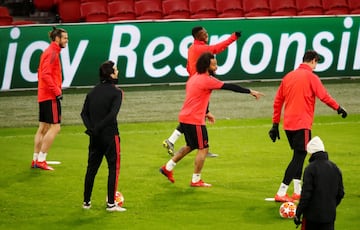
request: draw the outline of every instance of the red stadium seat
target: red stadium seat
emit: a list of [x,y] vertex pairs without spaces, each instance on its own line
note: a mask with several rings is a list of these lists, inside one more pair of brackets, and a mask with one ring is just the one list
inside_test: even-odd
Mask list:
[[118,0],[114,1],[108,2],[108,20],[111,21],[130,20],[135,20],[136,18],[136,16],[134,6],[134,1],[132,0]]
[[81,18],[80,7],[80,0],[58,0],[58,11],[61,21],[61,22],[70,23],[75,23],[80,22]]
[[325,15],[329,15],[348,14],[350,9],[349,8],[346,0],[323,0],[322,3]]
[[4,6],[0,6],[0,16],[2,17],[7,16],[11,16],[7,7]]
[[297,10],[295,0],[270,0],[269,3],[270,3],[271,15],[274,16],[296,16],[297,14]]
[[162,19],[162,6],[161,1],[153,0],[137,0],[139,1],[135,1],[135,7],[136,17],[138,20],[157,19]]
[[217,18],[217,13],[216,4],[215,0],[205,0],[207,1],[201,0],[189,0],[190,16],[190,17],[195,19],[206,18]]
[[166,19],[185,19],[190,18],[190,11],[189,7],[188,0],[165,0],[162,2],[163,14],[163,18]]
[[7,7],[0,6],[0,26],[12,25],[13,21],[13,17],[11,16]]
[[350,12],[348,13],[353,14],[360,14],[360,1],[358,0],[348,0],[349,10]]
[[243,17],[244,15],[244,13],[241,0],[216,0],[216,4],[218,16],[219,18],[238,17]]
[[296,0],[296,4],[298,11],[298,15],[323,15],[323,9],[321,0]]
[[36,22],[29,20],[14,20],[12,16],[11,16],[8,8],[3,6],[0,6],[0,26],[8,26],[12,25],[16,26],[21,25],[36,24]]
[[88,2],[82,2],[80,5],[80,11],[82,19],[86,21],[87,22],[106,22],[108,21],[107,2],[105,1],[90,1]]
[[247,17],[253,17],[270,16],[271,14],[270,8],[269,5],[268,0],[243,0],[243,6],[246,18]]
[[33,3],[36,9],[43,11],[48,11],[52,9],[55,5],[54,1],[52,0],[33,0]]

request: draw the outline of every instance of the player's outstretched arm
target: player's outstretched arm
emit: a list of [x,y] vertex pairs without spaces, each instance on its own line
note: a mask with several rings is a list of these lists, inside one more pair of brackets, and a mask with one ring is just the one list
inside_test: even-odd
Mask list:
[[262,96],[264,96],[264,94],[260,92],[253,90],[245,88],[235,84],[228,83],[224,83],[224,84],[221,89],[229,90],[240,93],[244,93],[249,94],[253,96],[257,99],[258,99]]

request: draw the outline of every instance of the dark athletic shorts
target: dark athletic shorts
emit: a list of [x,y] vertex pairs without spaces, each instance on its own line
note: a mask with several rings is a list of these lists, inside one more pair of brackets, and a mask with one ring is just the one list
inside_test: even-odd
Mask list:
[[181,129],[183,130],[185,138],[186,144],[192,149],[202,149],[207,148],[209,147],[208,142],[208,136],[207,129],[205,125],[196,125],[190,124],[180,123]]
[[48,101],[39,102],[39,120],[40,122],[44,122],[50,124],[57,124],[61,123],[61,105],[60,100],[46,100]]

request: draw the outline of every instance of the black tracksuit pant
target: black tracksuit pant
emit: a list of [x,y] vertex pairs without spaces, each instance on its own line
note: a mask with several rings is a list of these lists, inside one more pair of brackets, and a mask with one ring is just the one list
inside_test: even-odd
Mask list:
[[117,135],[113,136],[90,136],[89,152],[88,157],[88,164],[85,179],[84,198],[84,202],[88,202],[90,201],[95,178],[102,161],[104,155],[106,159],[108,164],[108,178],[107,191],[108,203],[112,204],[114,201],[115,194],[117,190],[117,186],[120,169],[120,137]]

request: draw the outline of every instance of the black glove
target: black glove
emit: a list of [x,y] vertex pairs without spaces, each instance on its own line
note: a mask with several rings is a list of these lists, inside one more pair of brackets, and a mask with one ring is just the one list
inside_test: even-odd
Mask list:
[[342,118],[346,118],[347,117],[347,113],[344,108],[343,109],[340,105],[338,109],[337,108],[337,113],[340,114],[341,114]]
[[241,31],[236,31],[238,32],[234,32],[237,38],[240,38],[241,36]]
[[294,222],[296,226],[297,229],[298,227],[302,222],[300,219],[301,218],[297,216],[294,217]]
[[56,100],[62,100],[63,98],[63,96],[62,95],[58,95],[57,97],[56,95]]
[[275,138],[280,139],[280,137],[278,125],[277,123],[273,123],[273,125],[269,132],[269,135],[272,141],[275,142],[276,140],[277,139]]

